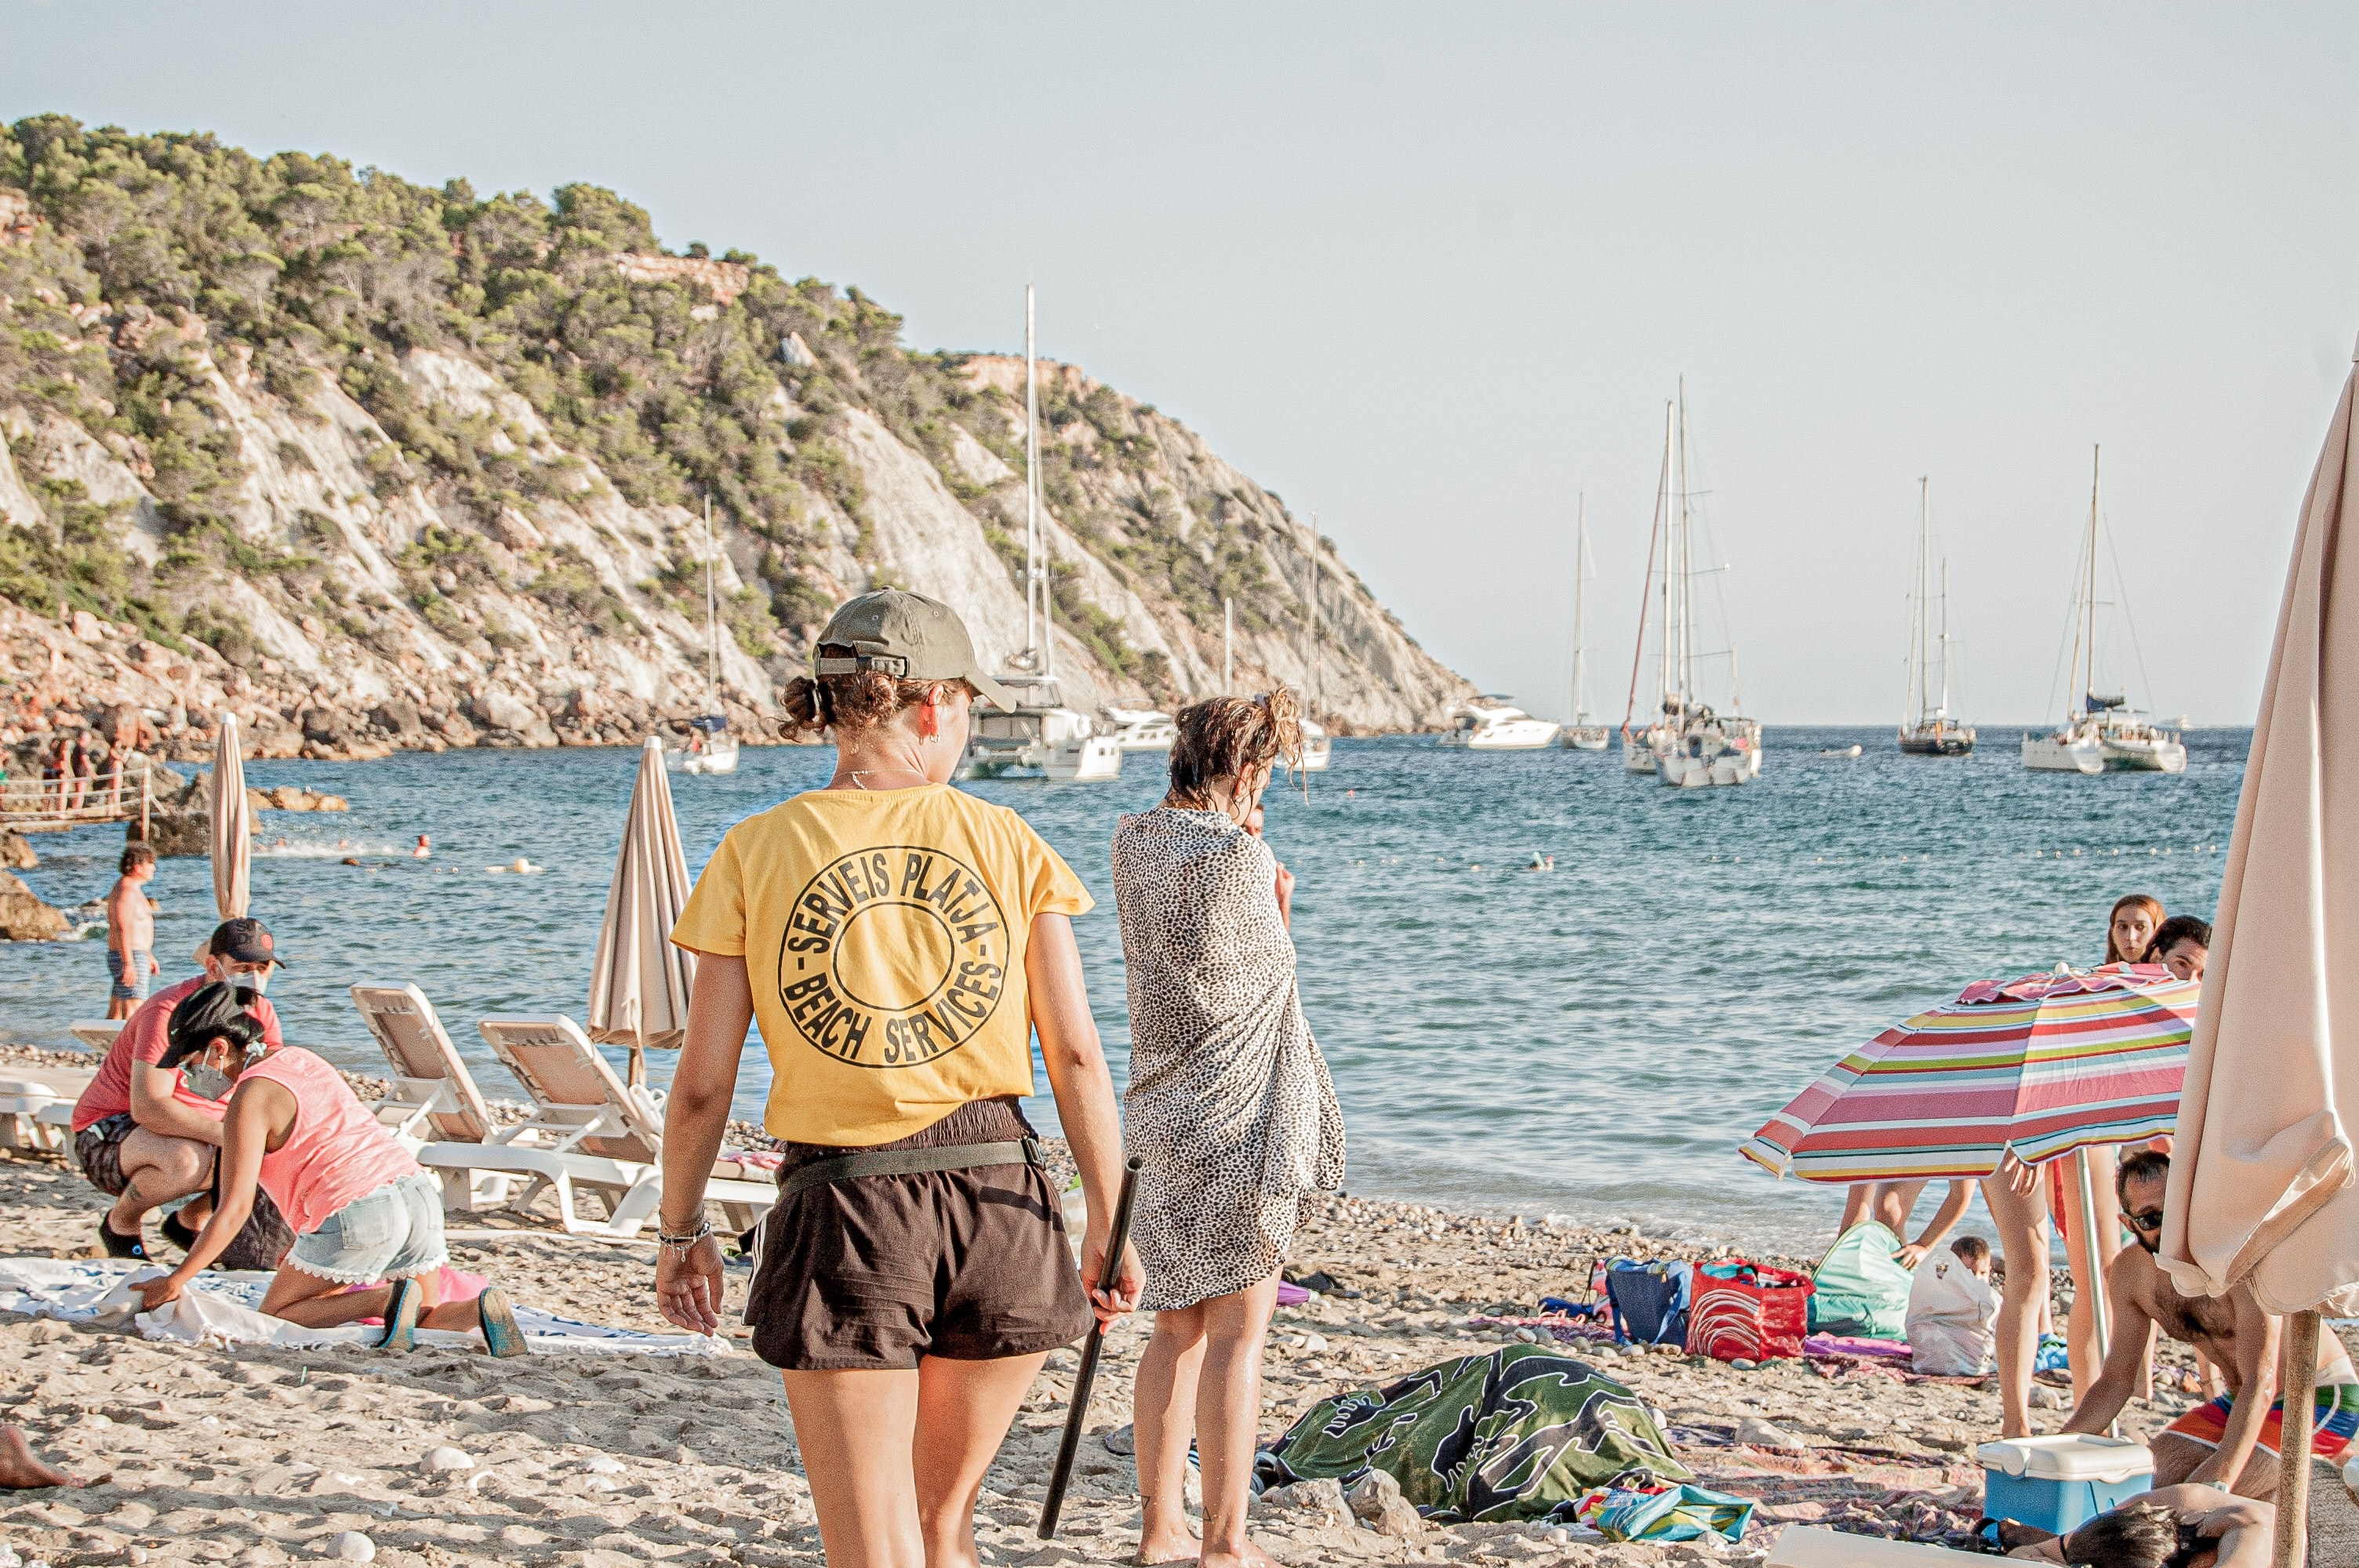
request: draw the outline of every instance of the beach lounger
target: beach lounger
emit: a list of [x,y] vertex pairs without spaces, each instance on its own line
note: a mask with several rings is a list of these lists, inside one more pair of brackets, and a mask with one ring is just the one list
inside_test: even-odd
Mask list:
[[54,1087],[38,1079],[0,1076],[0,1147],[32,1152],[63,1153],[68,1141],[75,1096],[60,1094]]
[[[532,1098],[535,1111],[519,1127],[503,1130],[502,1143],[520,1155],[560,1156],[538,1170],[531,1196],[542,1185],[556,1191],[562,1222],[569,1232],[633,1236],[654,1216],[660,1195],[661,1127],[655,1099],[645,1091],[627,1088],[570,1017],[489,1017],[477,1026],[486,1042]],[[777,1198],[777,1185],[756,1158],[726,1158],[717,1163],[707,1188],[707,1201],[722,1205],[732,1227],[745,1228]],[[600,1189],[609,1200],[609,1218],[603,1222],[584,1219],[576,1209],[575,1187]]]
[[121,1020],[83,1020],[69,1024],[69,1033],[87,1049],[102,1055],[112,1046],[125,1022]]
[[1779,1537],[1764,1568],[1937,1568],[1970,1563],[1989,1564],[1993,1560],[1985,1554],[1955,1552],[1949,1549],[1847,1533],[1797,1524],[1787,1528]]
[[393,1070],[387,1094],[377,1105],[377,1119],[406,1141],[482,1145],[495,1141],[496,1130],[487,1105],[429,1000],[416,985],[355,984],[349,988],[354,1005]]

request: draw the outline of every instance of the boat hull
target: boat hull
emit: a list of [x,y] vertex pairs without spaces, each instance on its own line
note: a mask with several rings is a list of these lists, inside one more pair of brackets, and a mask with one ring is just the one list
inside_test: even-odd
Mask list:
[[2183,743],[2168,741],[2143,742],[2119,742],[2107,741],[2101,744],[2104,772],[2153,772],[2176,774],[2185,772],[2187,759]]
[[1898,749],[1903,754],[1926,756],[1960,757],[1971,754],[1976,742],[1972,732],[1951,731],[1937,735],[1903,734],[1898,741]]
[[1042,780],[1051,782],[1106,782],[1121,776],[1124,752],[1111,736],[1093,736],[1058,743],[1037,742],[1019,746],[971,746],[958,775],[964,780]]
[[734,738],[722,738],[700,752],[677,751],[666,752],[665,761],[668,771],[689,775],[723,775],[734,773],[739,761],[739,747]]
[[1610,741],[1610,730],[1603,726],[1569,726],[1561,733],[1561,743],[1566,748],[1592,752],[1603,752],[1608,749]]
[[1299,766],[1301,772],[1315,773],[1327,771],[1331,767],[1332,757],[1332,739],[1321,734],[1316,737],[1306,736]]
[[2093,775],[2106,771],[2104,745],[2093,737],[2082,738],[2027,735],[2022,741],[2022,762],[2026,769]]
[[1437,741],[1444,748],[1475,751],[1518,751],[1548,748],[1555,742],[1560,727],[1550,721],[1526,719],[1492,724],[1472,730],[1444,732]]

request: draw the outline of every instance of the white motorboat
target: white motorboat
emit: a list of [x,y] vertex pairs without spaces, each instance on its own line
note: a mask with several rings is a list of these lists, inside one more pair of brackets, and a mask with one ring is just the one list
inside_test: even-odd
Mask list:
[[1548,747],[1555,741],[1562,726],[1554,721],[1537,719],[1512,705],[1503,695],[1486,695],[1470,698],[1451,711],[1451,726],[1440,736],[1438,743],[1445,747],[1473,750],[1529,750]]
[[1054,676],[1008,674],[996,678],[1020,699],[1014,710],[979,706],[973,711],[969,742],[959,776],[965,779],[1041,779],[1061,782],[1101,782],[1120,777],[1124,752],[1115,734],[1101,731],[1095,719],[1064,704],[1060,688]]
[[1608,726],[1593,722],[1587,705],[1585,629],[1585,583],[1590,574],[1585,527],[1585,495],[1578,501],[1573,615],[1574,643],[1571,689],[1573,719],[1561,730],[1561,743],[1568,748],[1600,752],[1607,749],[1611,732]]
[[1832,748],[1822,748],[1819,753],[1823,757],[1848,759],[1856,759],[1864,755],[1864,746],[1858,742],[1845,747]]
[[1969,755],[1974,748],[1977,731],[1951,714],[1951,640],[1947,621],[1947,560],[1940,562],[1937,611],[1928,480],[1920,477],[1920,510],[1917,579],[1912,589],[1908,689],[1896,741],[1903,754],[1950,757]]
[[1325,729],[1314,720],[1306,719],[1301,721],[1302,751],[1299,767],[1302,772],[1325,772],[1332,764],[1333,741]]
[[2078,697],[2055,731],[2024,735],[2021,756],[2026,769],[2093,774],[2111,772],[2184,773],[2187,759],[2182,736],[2175,730],[2160,726],[2129,705],[2125,694],[2100,695],[2097,677],[2098,606],[2095,586],[2101,519],[2099,480],[2101,450],[2093,449],[2090,510],[2080,566],[2073,624],[2074,643],[2068,676]]
[[1113,727],[1112,732],[1118,748],[1125,752],[1136,751],[1169,751],[1176,741],[1176,727],[1172,716],[1158,710],[1127,708],[1110,706],[1101,709],[1103,719]]
[[996,677],[1017,700],[1013,709],[976,705],[959,775],[962,779],[1041,779],[1062,782],[1103,782],[1120,777],[1124,751],[1116,730],[1066,705],[1056,676],[1046,535],[1040,522],[1038,413],[1034,347],[1034,295],[1027,284],[1026,300],[1026,643],[1011,672]]
[[[1682,381],[1677,400],[1666,406],[1666,430],[1642,615],[1640,660],[1644,659],[1646,620],[1655,619],[1658,696],[1655,711],[1642,729],[1629,714],[1623,726],[1625,769],[1635,774],[1651,773],[1669,787],[1690,788],[1745,784],[1759,776],[1763,763],[1762,725],[1743,714],[1737,659],[1733,646],[1716,653],[1697,651],[1696,579],[1723,569],[1696,564],[1693,491],[1689,481],[1689,431]],[[1729,711],[1719,711],[1701,698],[1699,665],[1714,658],[1727,661]],[[1634,668],[1633,691],[1642,670]]]
[[707,711],[688,721],[689,735],[684,742],[666,749],[666,770],[690,775],[734,774],[739,761],[739,741],[728,730],[728,720],[721,709],[718,683],[719,637],[714,566],[716,555],[712,526],[709,495],[704,501]]

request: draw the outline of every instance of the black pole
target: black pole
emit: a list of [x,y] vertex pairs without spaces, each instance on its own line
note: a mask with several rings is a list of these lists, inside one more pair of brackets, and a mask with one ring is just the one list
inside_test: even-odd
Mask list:
[[[1085,1424],[1089,1400],[1103,1341],[1103,1324],[1094,1325],[1084,1344],[1062,1439],[1049,1484],[1038,1532],[1040,1539],[1053,1539]],[[1111,1229],[1109,1244],[1098,1287],[1101,1292],[1113,1292],[1119,1280],[1121,1261],[1130,1233],[1136,1175],[1143,1162],[1135,1155],[1126,1160]]]

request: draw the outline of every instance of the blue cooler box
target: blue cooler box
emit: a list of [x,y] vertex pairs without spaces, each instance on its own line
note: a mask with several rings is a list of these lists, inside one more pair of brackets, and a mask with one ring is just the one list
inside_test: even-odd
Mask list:
[[1995,1519],[2007,1519],[2060,1534],[2153,1487],[2151,1453],[2142,1444],[2105,1436],[2075,1434],[2028,1438],[1989,1443],[1978,1447],[1977,1457],[1985,1473],[1984,1514]]

